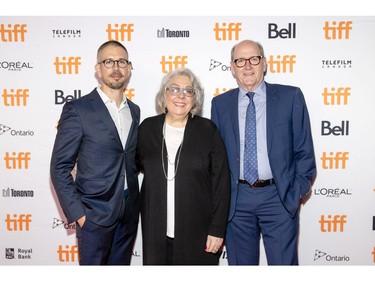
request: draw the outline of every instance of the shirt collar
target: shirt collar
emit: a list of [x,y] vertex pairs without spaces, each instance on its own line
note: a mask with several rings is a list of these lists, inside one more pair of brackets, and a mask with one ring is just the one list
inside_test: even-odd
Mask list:
[[[105,104],[111,101],[111,100],[101,89],[99,85],[97,88],[97,90],[99,94],[99,95]],[[127,100],[125,94],[122,101],[122,102],[125,106],[127,104]]]
[[[258,96],[265,97],[266,93],[266,85],[264,79],[260,84],[253,92]],[[239,90],[239,98],[241,99],[246,97],[247,99],[246,94],[249,93],[240,87]]]

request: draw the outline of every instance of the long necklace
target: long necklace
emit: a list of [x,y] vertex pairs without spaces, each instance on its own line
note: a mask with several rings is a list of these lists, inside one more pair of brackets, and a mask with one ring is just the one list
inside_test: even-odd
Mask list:
[[[170,180],[166,172],[164,161],[164,143],[166,143],[165,140],[166,122],[164,122],[163,127],[163,136],[161,152],[162,164],[163,172],[165,177],[168,181],[172,181],[176,176],[179,165],[180,157],[182,149],[184,136],[182,138],[181,143],[179,149],[177,157],[177,159],[175,162],[176,164],[175,168],[174,175]],[[169,161],[168,152],[167,153],[167,160],[171,165],[175,164]]]

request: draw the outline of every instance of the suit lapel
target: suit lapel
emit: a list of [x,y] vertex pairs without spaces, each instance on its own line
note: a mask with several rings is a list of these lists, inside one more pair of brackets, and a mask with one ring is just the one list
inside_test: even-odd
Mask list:
[[232,126],[236,144],[238,157],[240,154],[240,146],[239,129],[238,110],[238,100],[239,88],[237,88],[230,93],[229,106]]
[[126,149],[128,145],[132,140],[131,141],[131,136],[136,136],[136,134],[134,132],[136,128],[136,123],[133,121],[138,119],[137,118],[135,115],[136,113],[134,107],[134,106],[128,99],[127,101],[129,106],[132,119],[131,128],[130,126],[128,137],[125,146]]
[[108,111],[108,110],[100,97],[98,91],[97,93],[96,88],[91,94],[90,100],[91,104],[91,105],[98,114],[103,121],[103,122],[109,130],[111,135],[114,137],[121,147],[122,147],[121,140],[118,134],[117,129]]
[[276,123],[279,108],[278,103],[279,105],[279,98],[275,91],[273,87],[266,83],[266,99],[267,97],[266,103],[267,129],[267,145],[268,151],[271,151],[271,145],[273,136],[274,126]]

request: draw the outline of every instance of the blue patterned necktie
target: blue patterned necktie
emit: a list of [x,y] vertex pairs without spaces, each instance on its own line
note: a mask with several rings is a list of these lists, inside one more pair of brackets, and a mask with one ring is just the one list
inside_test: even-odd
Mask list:
[[246,114],[245,133],[245,138],[244,161],[244,178],[247,182],[251,184],[251,185],[255,183],[258,178],[257,150],[256,125],[256,119],[255,106],[253,100],[255,92],[250,92],[246,94],[250,100],[247,110]]

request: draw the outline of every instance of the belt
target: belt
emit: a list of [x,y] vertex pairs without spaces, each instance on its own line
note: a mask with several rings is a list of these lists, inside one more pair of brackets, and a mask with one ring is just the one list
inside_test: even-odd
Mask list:
[[265,180],[258,180],[252,185],[245,180],[239,179],[239,183],[248,185],[249,187],[254,188],[259,188],[271,185],[275,183],[274,179],[272,177],[271,179]]

